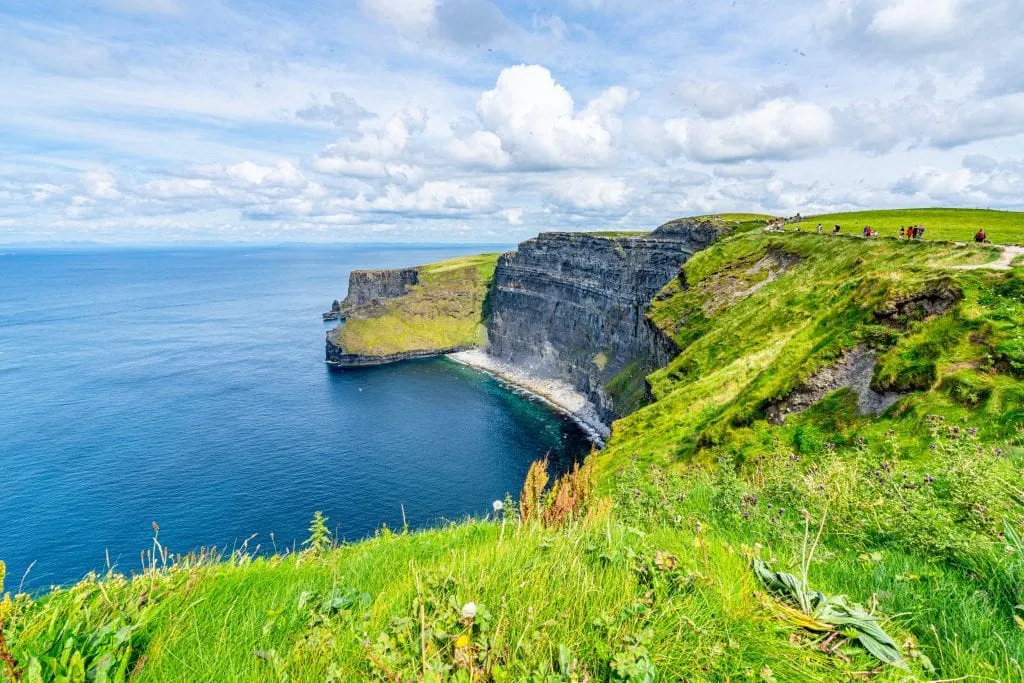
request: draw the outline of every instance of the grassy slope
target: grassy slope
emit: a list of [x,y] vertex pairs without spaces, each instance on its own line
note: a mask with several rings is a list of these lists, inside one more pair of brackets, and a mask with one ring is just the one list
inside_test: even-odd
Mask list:
[[931,240],[971,241],[978,228],[984,228],[991,242],[1003,244],[1024,244],[1024,213],[1007,211],[938,208],[934,209],[912,209],[851,212],[807,217],[802,223],[797,224],[802,230],[814,230],[819,222],[827,229],[839,223],[845,233],[859,234],[866,224],[878,230],[882,236],[897,236],[901,226],[922,225],[926,227],[925,238]]
[[407,351],[441,349],[486,343],[486,331],[482,321],[487,288],[492,278],[498,254],[486,254],[477,256],[458,257],[419,268],[419,284],[411,288],[405,296],[385,301],[383,305],[354,312],[335,334],[334,341],[347,352],[371,355],[384,355]]
[[[1018,529],[1024,517],[1017,488],[1024,454],[1024,272],[955,271],[947,266],[989,258],[987,250],[926,243],[746,233],[698,254],[686,267],[690,290],[666,289],[651,315],[685,347],[673,364],[649,378],[659,400],[616,425],[610,444],[597,460],[603,474],[600,487],[615,506],[593,505],[585,518],[558,529],[476,522],[410,535],[384,534],[325,555],[188,564],[128,581],[88,582],[33,602],[22,596],[14,606],[6,632],[20,661],[60,651],[66,642],[89,662],[111,652],[139,670],[136,680],[415,680],[425,672],[466,675],[467,656],[499,680],[570,680],[568,669],[602,679],[639,680],[653,667],[662,680],[845,681],[878,665],[862,649],[845,643],[835,654],[822,651],[822,638],[791,624],[762,590],[747,565],[753,552],[788,572],[798,566],[805,529],[800,509],[826,524],[809,573],[812,586],[875,606],[908,661],[908,672],[886,666],[871,680],[1021,680],[1024,645],[1014,606],[1024,601],[1024,547],[1011,553],[1000,535],[1005,521]],[[925,376],[932,380],[876,420],[859,416],[842,390],[778,427],[763,420],[763,406],[850,346],[863,342],[879,348],[878,382]],[[874,324],[872,312],[888,299],[935,286],[956,286],[965,297],[950,314],[895,331]],[[749,296],[721,299],[721,291],[741,291],[765,279],[750,267],[768,252],[801,255],[802,261]],[[480,605],[473,629],[459,622],[459,609],[468,600]],[[679,558],[673,569],[655,561],[657,551]],[[123,622],[136,625],[127,640],[114,637]]]

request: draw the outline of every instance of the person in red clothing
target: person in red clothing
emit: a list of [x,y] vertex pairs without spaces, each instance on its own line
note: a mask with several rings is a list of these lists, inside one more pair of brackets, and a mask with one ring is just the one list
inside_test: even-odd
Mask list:
[[974,239],[976,243],[984,243],[987,239],[987,235],[983,229],[979,229],[975,235]]

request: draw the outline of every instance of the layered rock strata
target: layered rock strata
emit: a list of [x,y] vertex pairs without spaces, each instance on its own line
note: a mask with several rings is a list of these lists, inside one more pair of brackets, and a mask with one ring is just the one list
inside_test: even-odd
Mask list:
[[324,320],[344,320],[352,310],[381,300],[403,296],[411,286],[418,284],[420,275],[415,267],[383,270],[358,270],[350,272],[348,294],[343,301],[334,300],[330,311],[323,314]]
[[694,218],[667,223],[650,234],[637,237],[608,237],[577,233],[545,233],[523,243],[500,258],[495,272],[488,331],[490,355],[518,366],[531,375],[565,381],[589,397],[602,418],[609,422],[635,407],[635,400],[626,398],[651,370],[666,364],[678,352],[673,343],[648,320],[645,310],[655,294],[675,277],[680,277],[680,267],[696,252],[707,247],[721,235],[722,225]]

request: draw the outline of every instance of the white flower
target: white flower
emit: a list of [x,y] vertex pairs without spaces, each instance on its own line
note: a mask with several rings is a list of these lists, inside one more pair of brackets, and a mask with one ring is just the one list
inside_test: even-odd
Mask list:
[[494,512],[496,513],[500,512],[503,508],[503,502],[500,500],[495,500],[492,505]]
[[461,615],[463,619],[468,621],[474,619],[476,615],[477,611],[477,605],[473,602],[468,602],[463,606],[461,611]]

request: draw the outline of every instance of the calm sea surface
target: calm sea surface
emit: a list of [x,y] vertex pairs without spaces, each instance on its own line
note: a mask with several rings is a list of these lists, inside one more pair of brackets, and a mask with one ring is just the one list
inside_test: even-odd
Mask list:
[[441,358],[349,372],[332,372],[324,364],[322,311],[344,294],[349,270],[424,263],[481,249],[361,246],[80,251],[66,252],[19,250],[0,256],[0,558],[8,562],[9,588],[16,588],[31,563],[26,589],[72,581],[110,561],[126,572],[139,568],[139,552],[150,546],[153,521],[160,525],[160,540],[175,553],[211,545],[230,549],[251,535],[266,549],[273,531],[278,548],[302,540],[313,510],[323,510],[340,536],[357,540],[385,524],[400,528],[402,505],[412,527],[489,512],[492,501],[519,489],[529,463],[548,452],[564,466],[590,448],[583,434],[569,421],[482,374]]

